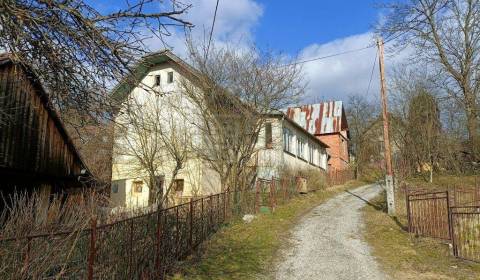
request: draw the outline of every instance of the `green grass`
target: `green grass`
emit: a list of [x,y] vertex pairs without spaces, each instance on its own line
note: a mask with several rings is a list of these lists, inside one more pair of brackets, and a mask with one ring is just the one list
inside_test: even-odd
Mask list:
[[[382,194],[371,202],[380,207],[381,211],[369,205],[364,208],[364,220],[366,224],[363,234],[366,241],[370,244],[373,253],[381,264],[384,270],[394,279],[413,279],[417,280],[432,279],[480,279],[480,264],[457,259],[450,255],[450,251],[448,245],[444,242],[432,239],[414,237],[401,228],[406,224],[403,218],[398,222],[391,218],[384,212],[386,206],[384,197]],[[397,201],[397,212],[403,217],[402,211],[404,202],[404,201]]]
[[258,279],[267,278],[273,266],[274,257],[278,249],[286,242],[289,230],[299,217],[312,208],[338,193],[351,188],[365,184],[365,182],[353,181],[343,186],[339,186],[296,197],[284,205],[279,206],[273,214],[259,214],[252,223],[246,224],[239,219],[224,227],[209,240],[203,244],[199,251],[203,253],[192,257],[186,261],[180,263],[172,279]]

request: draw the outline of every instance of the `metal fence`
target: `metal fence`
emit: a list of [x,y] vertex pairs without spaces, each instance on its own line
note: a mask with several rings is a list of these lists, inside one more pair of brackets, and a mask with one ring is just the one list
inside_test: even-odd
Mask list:
[[443,192],[436,192],[416,194],[407,194],[407,211],[408,227],[409,231],[418,235],[444,239],[450,239],[449,222],[449,216],[448,212],[449,206],[449,195],[447,191]]
[[162,279],[176,261],[187,256],[201,243],[218,230],[220,226],[236,215],[258,212],[261,207],[267,207],[273,212],[278,204],[284,203],[297,194],[297,180],[282,180],[275,178],[271,180],[258,180],[254,189],[235,192],[226,192],[191,200],[190,202],[140,215],[108,224],[99,225],[94,217],[85,229],[77,231],[61,232],[10,238],[0,240],[0,279],[65,279]]
[[480,207],[476,206],[466,206],[464,207],[452,207],[450,208],[453,251],[454,255],[460,258],[480,262]]
[[339,170],[332,168],[333,169],[328,171],[328,183],[330,186],[337,185],[341,185],[346,183],[347,181],[355,179],[355,175],[353,171],[351,169]]
[[446,191],[434,192],[435,191],[412,192],[406,191],[406,205],[408,224],[408,231],[421,236],[437,238],[451,241],[453,250],[453,255],[459,258],[474,261],[480,262],[480,204],[478,199],[479,195],[479,188],[477,187],[454,187]]

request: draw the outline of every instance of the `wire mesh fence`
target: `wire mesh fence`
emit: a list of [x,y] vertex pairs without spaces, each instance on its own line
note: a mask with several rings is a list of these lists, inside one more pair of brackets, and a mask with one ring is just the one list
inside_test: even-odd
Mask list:
[[152,279],[162,279],[177,261],[187,256],[199,245],[233,217],[248,213],[259,213],[264,207],[273,213],[277,205],[285,203],[298,193],[298,178],[285,179],[273,178],[269,180],[258,180],[253,188],[240,191],[225,192],[195,199],[179,205],[146,213],[107,224],[98,224],[95,217],[86,222],[85,228],[77,231],[44,233],[44,234],[0,239],[0,279]]

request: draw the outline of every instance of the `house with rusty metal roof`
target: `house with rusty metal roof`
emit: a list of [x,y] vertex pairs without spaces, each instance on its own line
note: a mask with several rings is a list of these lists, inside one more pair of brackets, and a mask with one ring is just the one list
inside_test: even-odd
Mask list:
[[15,63],[7,53],[0,54],[0,179],[0,192],[7,194],[15,190],[23,190],[30,191],[35,189],[47,193],[69,191],[85,186],[80,180],[86,180],[90,173],[82,158],[75,147],[60,118],[50,103],[46,92],[37,77],[26,66]]
[[348,124],[343,103],[342,101],[331,101],[320,103],[287,108],[287,117],[294,121],[330,147],[328,148],[329,158],[328,163],[330,171],[339,170],[344,170],[348,168],[349,160],[349,152],[348,145],[349,139]]

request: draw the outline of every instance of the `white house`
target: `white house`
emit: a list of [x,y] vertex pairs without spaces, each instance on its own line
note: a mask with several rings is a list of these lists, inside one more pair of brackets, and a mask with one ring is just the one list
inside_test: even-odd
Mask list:
[[[141,121],[159,120],[161,127],[168,127],[161,134],[179,133],[185,142],[180,144],[186,147],[199,144],[201,138],[193,120],[186,117],[194,116],[197,109],[181,92],[179,80],[191,82],[198,72],[182,60],[169,51],[165,50],[144,57],[137,65],[134,72],[135,83],[121,83],[114,89],[113,96],[122,104],[115,118],[115,122],[120,125],[115,128],[115,139],[112,175],[111,200],[114,206],[131,208],[147,206],[149,199],[148,173],[142,167],[134,153],[145,150],[150,151],[154,142],[148,137],[157,137],[154,123],[148,123],[149,129],[144,133],[139,133],[138,129],[130,124],[131,120],[126,119],[127,112],[133,113]],[[265,178],[278,177],[280,171],[285,168],[296,169],[326,170],[327,164],[326,145],[288,118],[281,111],[267,116],[267,122],[263,128],[257,144],[258,154],[256,159],[258,177]],[[188,161],[182,166],[174,180],[174,192],[179,197],[201,196],[220,192],[221,185],[218,174],[199,159],[190,156]],[[155,173],[161,188],[165,190],[172,180],[173,160],[158,154],[155,164],[158,168]],[[177,112],[181,106],[183,113]]]
[[[115,117],[115,140],[113,156],[112,177],[112,184],[110,198],[114,206],[131,208],[148,206],[150,191],[148,183],[149,176],[147,171],[140,162],[136,152],[144,152],[144,158],[154,155],[159,188],[165,192],[171,181],[175,163],[168,153],[162,153],[162,142],[157,139],[166,135],[171,138],[172,132],[180,138],[179,147],[188,147],[199,143],[198,131],[193,122],[184,115],[193,116],[196,108],[191,102],[180,93],[179,82],[181,77],[190,77],[196,74],[192,68],[169,51],[162,51],[144,57],[135,68],[135,76],[137,87],[133,86],[131,81],[119,84],[114,90],[113,95],[121,104],[120,108]],[[218,193],[220,189],[219,177],[213,171],[205,167],[201,160],[189,157],[174,179],[172,192],[178,197],[188,197]],[[132,115],[139,120],[132,123]],[[152,152],[157,149],[156,153]]]
[[264,179],[269,179],[273,177],[279,177],[282,170],[299,170],[325,172],[327,171],[327,166],[328,156],[326,151],[327,145],[290,119],[282,112],[279,111],[268,116],[259,136],[257,146],[266,148],[264,149],[259,149],[257,176]]

